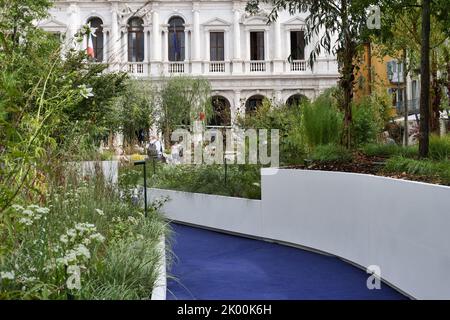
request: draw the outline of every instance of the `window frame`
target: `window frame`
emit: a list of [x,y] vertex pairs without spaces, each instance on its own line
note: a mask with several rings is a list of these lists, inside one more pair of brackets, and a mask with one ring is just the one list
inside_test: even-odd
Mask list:
[[[221,62],[225,61],[225,32],[223,31],[210,31],[209,34],[210,40],[209,38],[210,54],[210,61],[215,62]],[[219,37],[217,37],[220,33],[221,37],[221,47],[220,44]],[[216,35],[216,41],[215,40],[213,44],[213,35]],[[215,50],[215,56],[214,58],[213,50]],[[221,54],[219,54],[219,50],[221,50]]]
[[[127,42],[128,62],[133,63],[140,63],[144,62],[145,58],[145,41],[144,22],[142,18],[138,17],[134,17],[129,19],[127,26]],[[141,25],[133,26],[131,23],[134,21],[139,21]]]

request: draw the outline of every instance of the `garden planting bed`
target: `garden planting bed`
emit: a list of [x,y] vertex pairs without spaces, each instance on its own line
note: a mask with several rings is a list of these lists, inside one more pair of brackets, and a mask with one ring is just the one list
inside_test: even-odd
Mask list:
[[309,170],[326,171],[352,173],[369,174],[379,176],[412,181],[422,182],[441,185],[449,185],[448,182],[439,177],[431,175],[415,174],[404,172],[390,172],[384,169],[389,157],[375,156],[368,156],[359,152],[353,153],[353,159],[345,162],[340,160],[336,161],[318,162],[300,165],[296,165],[283,167],[283,169],[292,169]]
[[424,299],[450,299],[450,279],[447,272],[450,267],[450,246],[448,200],[450,196],[450,187],[361,174],[313,170],[263,169],[261,182],[262,200],[252,200],[157,189],[149,189],[150,198],[165,196],[171,199],[163,209],[168,218],[177,221],[243,235],[320,251],[345,259],[364,269],[373,265],[380,266],[381,276],[385,281],[413,298]]

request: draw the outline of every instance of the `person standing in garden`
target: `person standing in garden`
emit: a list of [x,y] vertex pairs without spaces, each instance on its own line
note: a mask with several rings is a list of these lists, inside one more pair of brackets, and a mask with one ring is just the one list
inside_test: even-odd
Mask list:
[[162,145],[160,141],[158,140],[156,136],[152,136],[148,145],[147,146],[147,153],[150,158],[152,158],[160,160],[162,159],[163,150],[162,149]]

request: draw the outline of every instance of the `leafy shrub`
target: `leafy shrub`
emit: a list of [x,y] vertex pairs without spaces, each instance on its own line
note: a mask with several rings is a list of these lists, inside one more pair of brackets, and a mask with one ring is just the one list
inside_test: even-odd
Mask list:
[[311,149],[319,145],[325,145],[339,142],[342,131],[342,115],[335,106],[331,93],[327,91],[316,99],[312,104],[307,102],[302,105],[302,117],[301,121],[302,131],[306,142]]
[[430,158],[434,159],[435,160],[446,160],[450,159],[450,134],[446,134],[448,135],[441,137],[434,135],[430,137],[429,154]]
[[153,288],[159,264],[160,253],[158,246],[161,236],[168,233],[167,226],[161,217],[152,207],[148,218],[144,217],[141,207],[132,204],[119,196],[118,191],[107,186],[99,178],[87,181],[79,182],[72,181],[62,185],[51,185],[48,197],[41,205],[16,204],[0,216],[0,239],[2,254],[0,261],[0,299],[119,299],[147,299]]
[[398,156],[402,156],[412,158],[416,157],[418,153],[418,146],[410,146],[406,147],[400,146],[396,144],[379,144],[373,143],[365,145],[361,148],[362,152],[368,156],[378,156],[385,157]]
[[280,164],[285,165],[302,163],[305,153],[305,149],[300,125],[301,121],[301,105],[293,106],[282,105],[280,106],[273,106],[269,100],[264,99],[262,104],[251,117],[241,117],[238,119],[238,123],[242,128],[265,129],[269,130],[274,129],[278,129],[280,134]]
[[352,160],[352,156],[351,152],[344,147],[339,145],[330,144],[326,145],[317,146],[314,150],[311,155],[311,160],[318,162],[347,162]]
[[379,107],[376,100],[371,97],[367,97],[362,99],[360,103],[353,105],[353,119],[351,127],[353,142],[354,146],[359,146],[363,144],[375,142],[377,139],[378,134],[382,131],[383,127],[383,122],[380,113]]
[[238,197],[253,199],[260,199],[261,195],[260,183],[261,179],[260,174],[260,167],[256,165],[227,165],[227,180],[225,183],[225,166],[221,165],[182,165],[174,166],[158,164],[155,176],[152,171],[149,173],[148,184],[152,187],[180,191]]

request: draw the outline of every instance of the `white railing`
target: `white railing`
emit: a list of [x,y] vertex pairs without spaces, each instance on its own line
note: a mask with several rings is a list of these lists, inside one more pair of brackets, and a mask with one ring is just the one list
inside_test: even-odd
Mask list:
[[130,74],[137,75],[143,75],[144,73],[144,64],[142,63],[129,63],[128,66],[128,71]]
[[170,62],[168,68],[168,72],[172,74],[175,73],[185,73],[185,64],[181,62],[182,63],[174,62]]
[[251,61],[250,64],[250,72],[265,72],[266,70],[266,62],[264,61]]
[[307,62],[305,61],[293,61],[291,64],[291,71],[306,71],[307,69]]
[[225,62],[210,62],[209,67],[209,72],[212,73],[224,73],[225,71]]

